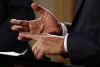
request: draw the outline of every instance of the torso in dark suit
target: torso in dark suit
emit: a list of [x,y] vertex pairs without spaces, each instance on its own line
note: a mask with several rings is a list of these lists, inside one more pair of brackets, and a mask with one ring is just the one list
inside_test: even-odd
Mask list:
[[96,65],[100,65],[100,0],[76,0],[77,4],[75,12],[75,17],[73,21],[73,23],[69,30],[68,43],[68,49],[70,56],[72,64],[78,64],[90,66]]
[[14,19],[26,20],[30,20],[34,19],[34,15],[33,10],[32,11],[30,4],[31,6],[32,1],[30,0],[0,0],[0,51],[4,51],[2,52],[7,51],[8,52],[9,51],[22,52],[27,48],[29,48],[29,45],[26,43],[22,41],[17,40],[17,36],[18,36],[17,32],[11,30],[12,23],[11,25],[9,21],[9,19],[16,18]]

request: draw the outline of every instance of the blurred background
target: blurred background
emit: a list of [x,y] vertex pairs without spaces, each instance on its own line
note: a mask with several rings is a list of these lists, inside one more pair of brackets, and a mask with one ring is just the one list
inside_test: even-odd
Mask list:
[[[35,0],[33,1],[44,7],[50,10],[59,20],[59,22],[72,22],[72,21],[74,14],[75,0]],[[53,55],[55,56],[47,56],[52,59],[51,60],[51,61],[60,62],[66,63],[70,64],[70,59],[68,56],[66,59],[61,56],[57,56]],[[31,46],[34,44],[34,41],[32,41],[30,42]],[[37,17],[40,15],[36,14]]]
[[60,21],[62,22],[63,21],[73,22],[72,21],[74,10],[75,0],[35,0],[35,2],[41,5],[46,8],[47,8],[56,15],[56,16],[59,20]]

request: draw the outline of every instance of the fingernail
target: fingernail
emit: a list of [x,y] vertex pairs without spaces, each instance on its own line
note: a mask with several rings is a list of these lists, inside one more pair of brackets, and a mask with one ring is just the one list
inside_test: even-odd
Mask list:
[[24,34],[20,33],[19,32],[19,36],[22,36]]
[[12,23],[16,21],[16,19],[11,19],[10,22]]
[[20,36],[19,35],[18,40],[22,40]]
[[13,30],[17,29],[15,27],[11,27],[12,31]]

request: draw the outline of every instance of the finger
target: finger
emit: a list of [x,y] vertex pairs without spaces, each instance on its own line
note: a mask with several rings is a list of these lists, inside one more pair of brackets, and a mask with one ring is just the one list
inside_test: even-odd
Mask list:
[[22,36],[18,36],[18,40],[23,40],[23,37]]
[[41,46],[39,45],[42,45],[37,43],[34,50],[34,54],[37,59],[42,59],[43,57],[43,51],[41,50]]
[[32,51],[34,52],[36,47],[36,42],[32,47]]
[[44,55],[42,51],[39,51],[36,57],[38,59],[43,59],[43,57]]
[[24,26],[28,25],[30,21],[22,20],[11,19],[10,22],[13,24],[22,25],[26,25]]
[[34,50],[34,55],[37,56],[38,56],[38,54],[40,50],[39,48],[38,50],[37,46]]
[[35,56],[37,56],[37,48],[39,44],[37,41],[32,47],[32,51],[33,51]]
[[41,14],[39,15],[42,15],[46,12],[48,12],[46,9],[35,3],[32,3],[31,7],[37,12]]
[[32,39],[25,38],[20,35],[22,33],[19,33],[18,40],[30,41]]
[[25,38],[36,40],[38,40],[42,37],[40,36],[42,35],[32,34],[28,32],[24,32],[19,35]]
[[41,20],[41,18],[38,18],[34,20],[30,20],[29,22],[36,23],[36,22],[40,22]]
[[14,25],[10,28],[13,30],[19,32],[28,32],[29,31],[27,27],[24,26]]
[[37,12],[41,13],[45,11],[44,9],[37,4],[36,3],[32,3],[31,7]]
[[19,32],[18,40],[22,40],[27,41],[32,40],[32,38],[27,38],[22,35],[22,31],[20,34]]
[[33,47],[32,50],[34,50],[34,54],[37,59],[43,59],[43,54],[44,56],[43,51],[41,46],[41,42],[39,41],[37,41]]

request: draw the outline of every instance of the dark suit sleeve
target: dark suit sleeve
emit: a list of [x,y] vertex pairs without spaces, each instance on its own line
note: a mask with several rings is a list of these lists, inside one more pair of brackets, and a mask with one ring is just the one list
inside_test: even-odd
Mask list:
[[[68,50],[72,63],[73,63],[77,64],[76,63],[80,64],[81,63],[85,63],[93,60],[93,57],[94,55],[96,60],[96,56],[97,58],[100,50],[100,44],[99,46],[100,42],[99,44],[100,38],[100,34],[99,36],[100,33],[98,32],[90,33],[92,34],[87,33],[73,32],[71,32],[70,34],[69,32],[68,41],[67,40],[68,44],[67,42]],[[98,33],[95,35],[93,34]]]
[[7,8],[5,4],[2,0],[0,0],[0,22],[1,24],[3,20],[4,21],[7,16],[7,9],[5,8]]
[[8,14],[10,18],[13,18],[25,20],[31,20],[35,17],[33,11],[31,7],[32,0],[19,0],[21,1],[17,0],[9,0],[8,5]]
[[33,20],[35,16],[34,17],[34,13],[31,7],[31,5],[32,1],[30,0],[0,0],[0,38],[1,36],[0,43],[0,51],[4,51],[2,52],[7,51],[11,51],[20,52],[24,52],[22,51],[29,47],[26,42],[20,41],[17,39],[18,33],[19,32],[12,31],[11,28],[12,25],[9,21],[9,19],[16,18],[14,19],[25,20]]
[[[77,1],[83,1],[83,3],[83,5],[80,7],[77,13],[77,14],[74,19],[73,25],[70,30],[70,32],[68,38],[68,42],[67,40],[68,44],[67,43],[68,47],[68,50],[70,57],[72,61],[72,63],[75,63],[92,65],[92,66],[88,66],[91,67],[93,66],[93,63],[95,65],[99,65],[100,60],[99,56],[100,58],[100,6],[99,8],[100,4],[100,0],[90,0],[92,1],[86,0],[77,0]],[[78,6],[80,6],[79,4],[82,4],[81,2],[79,2],[79,3]],[[94,67],[98,67],[96,66],[94,66]],[[88,2],[88,6],[87,4]]]
[[69,31],[70,26],[71,28],[72,23],[70,22],[66,23],[64,23],[64,24]]

